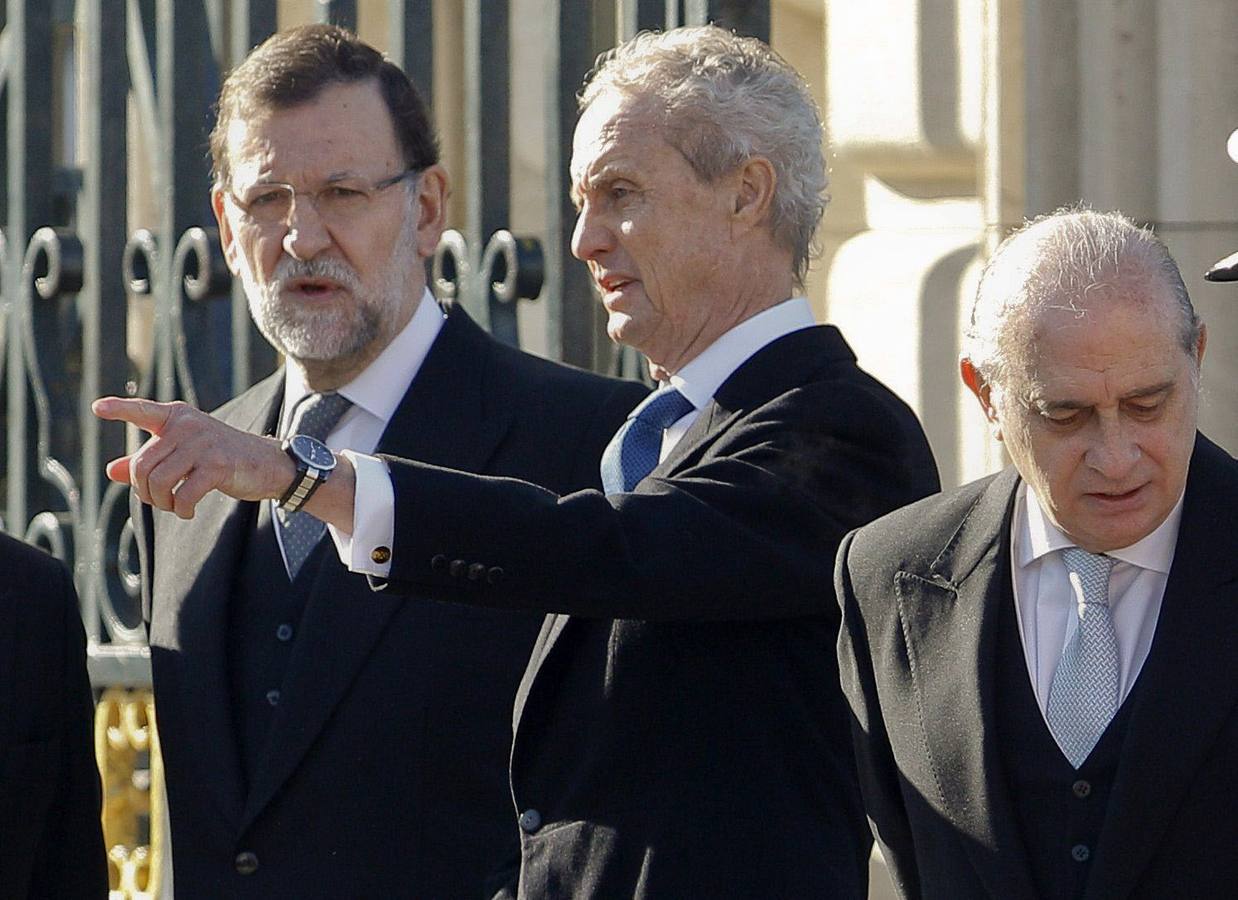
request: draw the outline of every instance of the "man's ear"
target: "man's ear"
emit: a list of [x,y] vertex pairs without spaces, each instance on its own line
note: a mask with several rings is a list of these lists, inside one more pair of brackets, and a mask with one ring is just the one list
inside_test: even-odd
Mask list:
[[446,204],[449,193],[449,186],[446,172],[441,165],[436,164],[424,170],[419,176],[416,201],[417,226],[416,239],[418,253],[423,258],[428,258],[433,255],[445,228]]
[[764,224],[770,215],[777,181],[777,174],[771,162],[765,157],[755,156],[750,158],[736,170],[733,176],[734,196],[733,218],[738,222],[753,227]]
[[239,276],[238,259],[239,252],[231,226],[228,220],[225,206],[226,202],[222,186],[216,183],[211,192],[211,204],[217,223],[221,247],[228,267],[233,276]]
[[968,357],[962,357],[960,361],[960,374],[963,382],[977,399],[989,424],[994,438],[999,441],[1003,440],[1001,426],[992,394],[992,387]]

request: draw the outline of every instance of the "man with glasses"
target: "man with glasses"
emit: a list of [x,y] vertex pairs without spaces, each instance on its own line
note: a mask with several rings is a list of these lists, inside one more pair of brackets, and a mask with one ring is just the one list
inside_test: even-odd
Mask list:
[[258,48],[224,81],[211,146],[215,180],[211,196],[227,264],[243,283],[255,323],[286,360],[280,370],[217,411],[233,427],[281,438],[298,469],[297,483],[277,502],[240,503],[217,494],[188,518],[134,503],[171,823],[177,897],[481,897],[502,881],[520,853],[506,774],[512,700],[541,620],[536,614],[481,610],[370,592],[365,577],[346,570],[318,520],[297,509],[331,473],[319,464],[323,449],[389,452],[487,475],[519,477],[563,492],[597,484],[600,452],[644,389],[536,359],[495,342],[456,308],[442,309],[426,289],[425,266],[443,231],[447,181],[425,105],[400,70],[342,28],[316,24],[277,35]]
[[[663,385],[616,434],[601,462],[605,491],[559,493],[513,479],[493,479],[392,457],[343,457],[339,472],[307,500],[347,543],[382,551],[348,563],[388,585],[380,595],[429,593],[472,608],[546,609],[548,616],[516,700],[510,772],[522,850],[519,878],[508,887],[521,899],[863,898],[871,843],[860,803],[846,706],[833,653],[840,618],[830,590],[833,554],[845,531],[938,489],[936,468],[922,429],[906,405],[862,369],[837,328],[817,325],[802,286],[827,189],[820,118],[804,80],[765,44],[710,25],[642,34],[603,56],[583,91],[569,174],[578,214],[571,250],[590,269],[612,338],[644,353]],[[161,509],[214,505],[222,494],[264,498],[299,490],[295,471],[276,443],[231,429],[200,413],[142,400],[98,400],[96,412],[144,425],[160,437],[107,469]],[[356,502],[392,495],[393,543],[371,544]]]

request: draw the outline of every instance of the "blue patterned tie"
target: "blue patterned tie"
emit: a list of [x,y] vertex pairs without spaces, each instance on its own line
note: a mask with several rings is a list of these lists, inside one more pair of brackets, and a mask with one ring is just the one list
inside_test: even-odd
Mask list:
[[664,430],[692,410],[694,405],[675,388],[667,387],[656,392],[632,414],[612,439],[604,452],[601,463],[601,476],[605,492],[610,494],[630,491],[655,468],[659,459]]
[[[306,434],[325,442],[327,436],[351,405],[351,401],[336,393],[309,393],[296,406],[285,436]],[[288,574],[293,580],[325,532],[325,523],[306,512],[287,513],[282,509],[277,509],[276,525],[280,529]]]
[[1119,694],[1119,660],[1116,635],[1109,607],[1108,586],[1115,559],[1076,548],[1062,550],[1062,559],[1081,599],[1078,609],[1078,626],[1065,648],[1051,683],[1046,715],[1050,729],[1063,752],[1076,769],[1085,761],[1117,710]]

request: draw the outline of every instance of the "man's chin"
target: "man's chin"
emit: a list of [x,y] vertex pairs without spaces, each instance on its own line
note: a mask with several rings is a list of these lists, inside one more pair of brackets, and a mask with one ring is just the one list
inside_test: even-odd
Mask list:
[[608,315],[606,330],[609,338],[616,344],[624,345],[639,349],[643,338],[639,323],[626,313],[611,311]]

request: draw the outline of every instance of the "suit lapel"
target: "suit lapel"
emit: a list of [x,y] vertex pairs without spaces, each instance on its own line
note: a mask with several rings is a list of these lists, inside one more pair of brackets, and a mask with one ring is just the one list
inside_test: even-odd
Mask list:
[[482,471],[510,427],[512,416],[509,387],[493,372],[494,341],[458,309],[453,309],[374,451],[465,471]]
[[531,692],[543,665],[565,629],[572,620],[569,615],[560,613],[547,614],[543,622],[542,628],[531,652],[530,659],[516,693],[513,711],[513,734],[517,735],[524,710]]
[[[236,735],[230,701],[227,636],[228,605],[243,546],[254,526],[255,504],[243,503],[213,491],[199,503],[193,520],[183,521],[170,513],[154,512],[160,519],[152,595],[155,599],[150,635],[160,668],[155,676],[174,686],[178,695],[172,712],[166,703],[159,708],[163,715],[192,715],[197,721],[192,731],[211,735],[217,741],[209,753],[187,754],[208,769],[201,779],[216,788],[209,792],[225,822],[237,822],[242,808],[243,788]],[[255,433],[269,433],[274,427],[282,398],[282,372],[262,382],[219,415],[233,426]]]
[[[855,357],[837,329],[831,326],[815,326],[784,335],[759,350],[739,367],[719,388],[715,395],[672,450],[649,475],[660,477],[671,476],[696,462],[709,444],[725,431],[737,418],[806,380],[814,367],[843,360],[855,361]],[[513,725],[517,738],[522,715],[538,674],[571,621],[571,617],[564,614],[553,614],[547,617],[516,696]]]
[[813,370],[825,365],[856,361],[855,357],[837,329],[831,326],[814,326],[784,335],[759,350],[726,379],[693,424],[667,456],[650,474],[665,477],[695,463],[709,443],[727,430],[734,421],[779,395],[807,381]]
[[1217,734],[1238,705],[1238,658],[1233,651],[1234,622],[1238,607],[1238,563],[1232,551],[1232,537],[1238,530],[1238,497],[1233,460],[1201,437],[1193,458],[1178,539],[1153,643],[1139,678],[1140,685],[1123,744],[1120,762],[1086,895],[1095,898],[1125,897],[1134,889],[1202,760],[1213,752]]
[[[267,758],[255,776],[245,807],[244,823],[251,823],[300,763],[387,628],[391,618],[408,598],[370,590],[364,576],[350,572],[341,564],[329,536],[320,551],[324,556],[308,600],[300,631],[287,672],[281,704],[272,723]],[[493,350],[491,339],[457,309],[450,314],[374,451],[470,471],[483,471],[510,426],[511,415],[505,386],[496,382],[490,370]]]
[[992,896],[1031,898],[1031,874],[1022,840],[1019,836],[996,742],[996,653],[1001,603],[1012,602],[1009,565],[1009,511],[1018,479],[1012,468],[991,481],[943,551],[926,569],[896,573],[896,594],[921,727],[940,803],[948,820],[958,829],[976,870]]

